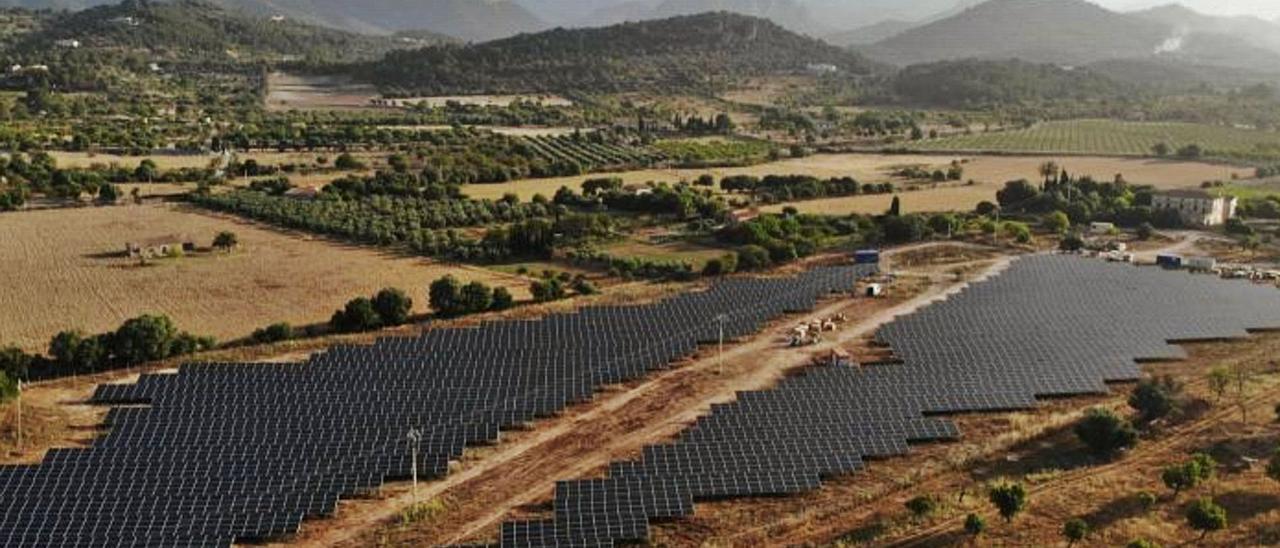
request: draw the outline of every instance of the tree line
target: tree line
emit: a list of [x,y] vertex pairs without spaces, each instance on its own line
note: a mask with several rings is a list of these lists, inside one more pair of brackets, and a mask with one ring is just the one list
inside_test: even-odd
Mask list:
[[27,354],[13,346],[0,351],[0,368],[9,378],[39,380],[78,374],[87,374],[111,369],[127,367],[210,349],[216,345],[214,338],[197,336],[179,330],[171,319],[163,315],[144,315],[124,321],[118,329],[107,333],[87,334],[79,330],[62,331],[51,339],[46,356]]

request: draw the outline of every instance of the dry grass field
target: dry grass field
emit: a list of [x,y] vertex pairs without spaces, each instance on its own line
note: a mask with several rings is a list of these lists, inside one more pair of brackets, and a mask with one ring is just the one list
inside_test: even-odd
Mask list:
[[[0,215],[0,300],[6,310],[0,321],[0,344],[15,343],[28,350],[44,350],[51,335],[72,327],[95,333],[115,328],[125,319],[144,313],[170,314],[182,329],[223,339],[239,338],[271,322],[288,321],[298,325],[326,321],[334,310],[353,297],[370,294],[390,285],[411,292],[417,312],[426,312],[426,285],[446,273],[510,287],[519,299],[527,296],[526,284],[521,278],[478,268],[448,266],[422,258],[398,256],[274,230],[228,217],[214,216],[177,206],[150,205],[35,211]],[[185,234],[207,247],[216,233],[225,229],[237,233],[243,248],[229,254],[200,252],[183,258],[158,260],[146,267],[119,255],[127,241]]]
[[[1120,173],[1129,183],[1153,185],[1159,188],[1179,188],[1194,187],[1207,180],[1229,179],[1233,173],[1242,178],[1251,176],[1251,170],[1204,163],[1139,159],[1088,157],[1057,158],[1048,156],[1023,157],[1005,156],[964,156],[880,154],[831,154],[784,160],[740,168],[640,170],[607,175],[622,178],[626,184],[640,184],[651,181],[675,182],[693,179],[707,172],[718,177],[742,174],[761,176],[771,174],[802,174],[823,177],[851,176],[863,182],[891,181],[894,167],[909,165],[924,165],[936,168],[948,166],[953,160],[966,160],[964,178],[975,180],[975,185],[963,187],[944,185],[903,194],[906,211],[931,211],[969,209],[982,200],[994,200],[996,191],[1007,181],[1021,178],[1038,179],[1038,167],[1046,161],[1055,161],[1074,175],[1089,175],[1102,180],[1110,180]],[[562,185],[578,190],[588,175],[515,181],[509,183],[468,185],[462,190],[471,197],[497,199],[507,193],[516,193],[525,201],[540,193],[550,198]],[[881,213],[888,207],[891,196],[871,196],[818,201],[797,205],[802,211],[834,213],[846,212]]]

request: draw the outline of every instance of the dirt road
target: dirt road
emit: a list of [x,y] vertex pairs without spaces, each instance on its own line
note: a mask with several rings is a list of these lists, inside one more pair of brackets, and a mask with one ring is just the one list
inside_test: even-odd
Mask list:
[[[500,523],[530,506],[550,499],[555,480],[588,477],[603,470],[611,461],[638,456],[642,447],[671,438],[709,410],[712,404],[731,401],[739,391],[764,389],[776,383],[786,372],[808,364],[812,355],[857,341],[898,316],[910,313],[960,289],[964,283],[940,272],[920,277],[905,277],[899,285],[910,295],[899,294],[894,300],[842,299],[827,303],[805,317],[823,317],[843,313],[856,320],[824,343],[801,351],[787,347],[779,330],[790,323],[786,319],[757,336],[726,349],[722,365],[712,348],[684,365],[599,395],[594,402],[570,410],[560,417],[547,420],[472,459],[465,458],[456,471],[438,481],[419,488],[418,500],[443,500],[449,509],[420,527],[396,525],[396,519],[415,497],[402,486],[390,486],[388,497],[375,501],[358,501],[340,511],[335,519],[306,524],[300,540],[304,546],[391,544],[437,545],[495,538]],[[989,262],[984,277],[1008,265],[1008,259]]]

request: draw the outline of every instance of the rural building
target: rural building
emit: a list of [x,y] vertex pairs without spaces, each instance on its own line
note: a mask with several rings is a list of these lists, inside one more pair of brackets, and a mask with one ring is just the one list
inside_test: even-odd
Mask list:
[[1115,231],[1116,227],[1113,223],[1103,222],[1094,222],[1090,224],[1090,233],[1095,234],[1109,234]]
[[162,237],[130,242],[126,242],[126,252],[130,258],[151,258],[168,256],[178,251],[185,252],[195,251],[196,247],[193,239],[184,235],[170,235]]
[[1235,217],[1239,201],[1234,197],[1226,196],[1216,196],[1200,190],[1173,190],[1154,194],[1152,204],[1153,209],[1160,210],[1172,210],[1177,212],[1186,224],[1194,226],[1220,226]]

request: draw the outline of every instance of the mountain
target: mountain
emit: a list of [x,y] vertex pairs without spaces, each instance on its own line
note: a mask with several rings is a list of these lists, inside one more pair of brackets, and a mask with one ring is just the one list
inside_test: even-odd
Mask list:
[[[468,41],[484,41],[544,29],[547,25],[527,9],[510,0],[210,0],[218,5],[243,11],[254,15],[271,17],[280,16],[297,21],[367,34],[387,34],[407,30],[424,30]],[[114,3],[119,0],[0,0],[0,7],[78,9]]]
[[948,18],[912,29],[871,46],[865,51],[874,58],[902,65],[968,57],[993,59],[1018,58],[1030,61],[1066,64],[1082,64],[1107,59],[1134,57],[1151,54],[1171,35],[1170,29],[1163,23],[1110,11],[1083,0],[991,0]]
[[1133,13],[1138,17],[1162,23],[1172,28],[1178,33],[1192,34],[1194,33],[1228,35],[1247,42],[1255,46],[1280,52],[1280,25],[1257,17],[1246,16],[1224,17],[1203,14],[1178,4],[1170,4]]
[[921,25],[921,23],[916,23],[894,19],[889,19],[870,25],[846,31],[830,34],[824,37],[830,43],[841,46],[867,45],[882,41]]
[[168,2],[151,2],[144,0],[127,0],[120,4],[99,6],[80,11],[54,14],[36,31],[19,38],[5,53],[15,59],[39,60],[67,56],[89,59],[96,56],[103,63],[110,57],[142,52],[147,62],[245,63],[263,61],[293,61],[323,63],[346,62],[378,58],[390,50],[412,44],[421,45],[438,42],[439,38],[421,37],[409,41],[362,35],[290,21],[255,17],[199,0],[175,0]]
[[576,26],[591,26],[610,25],[630,21],[650,20],[721,11],[768,19],[794,32],[818,36],[830,33],[840,28],[826,25],[813,15],[802,0],[630,0],[626,2],[604,2],[603,6],[579,21]]
[[829,64],[846,74],[868,74],[875,66],[855,53],[791,32],[771,21],[727,12],[718,12],[586,29],[559,29],[468,46],[442,46],[392,53],[361,71],[361,76],[392,94],[506,93],[554,92],[565,93],[679,89],[683,91],[716,90],[745,78],[769,74],[803,72],[811,64]]
[[910,104],[964,108],[973,108],[1005,104],[1023,105],[1059,101],[1078,103],[1105,101],[1116,102],[1136,95],[1138,87],[1118,82],[1088,69],[1068,69],[1052,64],[1037,64],[1019,60],[985,60],[968,59],[956,61],[943,61],[906,67],[892,77],[892,88],[897,97]]

